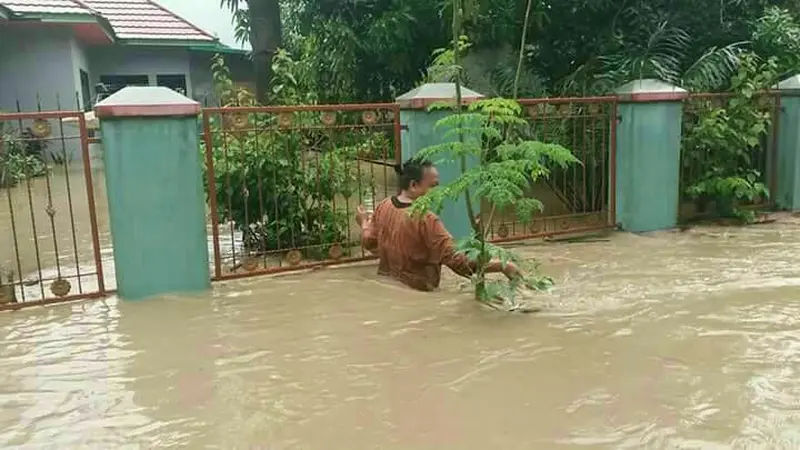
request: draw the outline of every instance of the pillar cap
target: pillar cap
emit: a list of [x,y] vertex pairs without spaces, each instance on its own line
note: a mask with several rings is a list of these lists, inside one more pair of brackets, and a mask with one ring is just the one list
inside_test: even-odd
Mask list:
[[136,86],[130,86],[124,88],[96,104],[94,108],[95,114],[98,118],[125,117],[181,117],[196,116],[202,111],[199,103],[166,87]]
[[618,97],[620,101],[629,102],[654,102],[679,101],[688,97],[688,92],[684,89],[656,79],[638,79],[625,84],[616,89],[615,93]]
[[[426,83],[401,95],[396,98],[396,103],[403,109],[424,109],[434,103],[448,100],[455,101],[455,83]],[[484,96],[472,90],[462,86],[461,90],[462,94],[462,102],[466,104],[471,103],[484,97]]]
[[800,73],[789,77],[779,82],[773,86],[773,89],[778,90],[783,94],[796,94],[800,95]]

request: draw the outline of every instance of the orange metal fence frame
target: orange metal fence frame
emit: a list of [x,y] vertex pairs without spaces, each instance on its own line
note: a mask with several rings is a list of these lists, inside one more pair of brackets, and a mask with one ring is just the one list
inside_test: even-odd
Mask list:
[[[29,306],[46,305],[83,299],[105,297],[109,292],[106,287],[101,254],[93,176],[89,148],[89,140],[86,122],[83,112],[73,111],[49,111],[41,112],[0,113],[0,122],[5,128],[0,146],[29,146],[34,141],[43,149],[52,144],[59,145],[65,158],[68,145],[78,145],[81,157],[83,181],[85,185],[86,205],[90,231],[93,271],[83,271],[76,228],[76,207],[79,200],[75,198],[73,182],[70,178],[67,160],[63,161],[65,195],[58,197],[58,188],[53,181],[53,171],[59,170],[57,164],[52,171],[48,169],[36,179],[28,173],[17,188],[8,187],[0,188],[0,197],[5,197],[13,252],[10,271],[15,273],[13,277],[5,273],[6,281],[0,278],[0,310],[12,310]],[[34,248],[35,270],[36,280],[25,279],[28,274],[23,264],[20,249],[26,243]],[[55,217],[58,212],[54,204],[54,198],[65,198],[69,215],[68,224],[57,224]],[[46,205],[39,204],[32,192],[33,183],[42,183],[46,192]],[[46,278],[42,273],[49,268],[42,265],[42,259],[47,257],[53,260],[56,271],[56,277]],[[78,135],[70,135],[64,130],[63,119],[72,119],[77,125]],[[37,227],[36,214],[40,207],[47,215],[45,230]],[[84,278],[95,278],[94,288],[85,288]],[[21,204],[26,210],[27,218],[21,217],[15,209]],[[22,238],[24,227],[30,227],[30,237]],[[75,267],[68,267],[61,259],[71,259]],[[45,282],[50,282],[49,294],[45,288]],[[73,293],[73,281],[77,286],[77,293]],[[62,253],[65,247],[72,247],[66,253]],[[44,246],[50,247],[49,251],[43,250]],[[41,233],[50,233],[42,238]],[[46,155],[36,155],[42,159]]]
[[[332,152],[342,140],[341,134],[349,135],[348,145],[366,144],[368,132],[382,133],[391,138],[392,156],[384,150],[380,156],[356,154],[345,165],[381,167],[385,173],[388,167],[401,162],[401,128],[399,106],[393,103],[335,105],[204,108],[202,119],[205,171],[212,243],[212,280],[225,280],[374,259],[373,255],[365,254],[357,240],[344,242],[339,238],[329,242],[315,241],[306,246],[296,242],[274,242],[254,251],[245,244],[246,226],[253,226],[255,216],[263,217],[269,214],[263,199],[267,195],[261,179],[256,187],[238,186],[219,175],[239,157],[238,164],[249,164],[241,146],[245,145],[270,157],[295,158],[294,164],[319,176],[320,157]],[[613,187],[616,177],[615,159],[616,151],[617,96],[604,97],[525,99],[520,101],[531,124],[532,137],[545,141],[552,141],[573,149],[584,164],[554,174],[550,189],[560,200],[563,212],[536,217],[537,228],[517,225],[515,220],[497,225],[489,234],[494,242],[507,242],[539,237],[614,229],[616,197]],[[313,144],[299,144],[283,153],[273,147],[280,146],[270,136],[322,141],[321,148],[311,149]],[[230,223],[233,202],[246,209],[247,198],[256,195],[260,201],[250,204],[250,217],[236,227]],[[354,209],[335,199],[326,199],[330,208],[350,214]],[[308,257],[313,247],[324,249],[322,256]],[[281,230],[271,229],[267,233],[280,236]],[[312,150],[317,151],[313,156],[303,156]],[[373,194],[373,202],[382,197]],[[384,184],[384,197],[389,195]],[[272,208],[277,215],[281,208]],[[520,227],[519,232],[507,232]],[[258,239],[268,240],[261,234]]]
[[[324,105],[204,108],[202,117],[207,192],[213,253],[212,280],[234,279],[259,274],[269,274],[372,259],[351,237],[350,217],[355,210],[350,197],[342,199],[340,195],[317,195],[313,200],[322,211],[336,215],[346,214],[340,224],[347,229],[328,242],[323,239],[305,243],[292,231],[291,235],[258,220],[274,212],[275,226],[282,206],[276,194],[265,190],[260,177],[254,193],[243,179],[242,186],[234,186],[229,179],[220,180],[218,172],[227,169],[216,164],[230,164],[234,153],[245,159],[241,146],[246,146],[271,158],[291,159],[294,166],[286,168],[315,174],[316,180],[306,180],[310,189],[316,192],[326,191],[335,180],[325,178],[324,169],[332,172],[335,159],[325,160],[340,147],[360,147],[354,155],[345,155],[342,168],[348,177],[354,177],[359,183],[358,202],[376,202],[389,194],[385,189],[382,196],[371,188],[370,192],[362,192],[361,180],[368,175],[372,184],[378,171],[386,180],[395,171],[391,168],[400,162],[401,154],[400,138],[401,132],[399,107],[394,104],[345,104],[341,105]],[[232,214],[233,202],[244,206],[247,224],[236,229],[229,220],[227,250],[223,248],[222,236],[223,216]],[[321,225],[306,209],[304,217],[294,224],[311,228]],[[302,141],[293,148],[286,142],[287,151],[281,153],[276,137],[297,139]],[[250,195],[259,196],[253,212],[246,210]],[[220,206],[220,186],[227,192],[227,205]],[[260,248],[247,248],[245,233],[256,236],[250,241]],[[313,258],[307,254],[321,252],[326,256]],[[271,241],[269,234],[277,237],[277,243]],[[289,210],[289,214],[299,214],[299,210]],[[271,204],[263,199],[273,196]],[[261,229],[253,231],[253,225]]]

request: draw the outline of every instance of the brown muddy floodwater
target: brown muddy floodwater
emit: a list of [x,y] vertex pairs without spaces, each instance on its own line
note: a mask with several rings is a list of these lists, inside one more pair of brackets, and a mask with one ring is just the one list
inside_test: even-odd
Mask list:
[[480,309],[449,275],[440,293],[413,293],[375,278],[373,265],[325,270],[275,278],[258,278],[216,285],[213,293],[199,298],[164,298],[130,304],[112,299],[0,314],[0,449],[140,448],[297,449],[347,450],[374,449],[800,449],[800,222],[738,229],[715,228],[647,236],[621,234],[596,242],[523,246],[525,254],[538,257],[558,284],[552,292],[537,296],[545,311],[534,315],[511,315]]

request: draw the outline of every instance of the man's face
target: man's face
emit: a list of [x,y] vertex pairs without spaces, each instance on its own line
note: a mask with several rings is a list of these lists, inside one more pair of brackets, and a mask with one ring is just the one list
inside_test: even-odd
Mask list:
[[412,182],[408,194],[414,199],[423,196],[431,189],[439,185],[439,175],[438,170],[434,167],[429,167],[424,171],[422,179],[420,182]]

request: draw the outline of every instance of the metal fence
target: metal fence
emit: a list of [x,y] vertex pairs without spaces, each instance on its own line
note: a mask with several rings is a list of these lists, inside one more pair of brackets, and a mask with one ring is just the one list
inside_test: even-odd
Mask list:
[[[371,259],[360,246],[360,230],[353,219],[357,205],[371,207],[396,192],[397,182],[393,166],[401,162],[401,129],[399,107],[395,104],[357,104],[279,107],[203,108],[200,136],[208,214],[209,246],[213,256],[211,279],[220,280]],[[104,263],[110,262],[112,253],[105,212],[105,200],[99,164],[93,165],[89,146],[99,140],[91,135],[83,112],[0,113],[0,241],[12,245],[0,245],[0,309],[103,296],[114,289],[104,275]],[[560,144],[570,149],[580,162],[566,169],[553,167],[549,177],[530,184],[528,194],[542,201],[545,209],[529,224],[520,223],[513,209],[492,214],[490,238],[497,242],[596,231],[615,227],[617,97],[521,99],[528,123],[522,138]],[[682,202],[696,208],[682,217],[698,216],[697,200],[689,195],[690,187],[709,173],[714,150],[697,145],[697,129],[712,110],[725,112],[736,98],[726,94],[693,94],[684,103],[680,182]],[[777,116],[780,112],[780,98],[773,93],[760,93],[753,98],[765,126],[741,156],[773,193],[776,185]],[[768,195],[754,200],[753,205],[770,206]]]
[[400,120],[398,107],[392,103],[355,105],[237,108],[207,108],[203,111],[205,166],[205,185],[208,197],[213,254],[213,279],[222,279],[297,269],[371,258],[360,246],[360,231],[352,218],[359,204],[372,205],[395,193],[394,167],[400,160]]
[[617,97],[612,97],[525,99],[519,100],[526,112],[529,124],[526,139],[558,144],[570,149],[580,162],[565,169],[553,167],[549,178],[531,184],[529,194],[543,202],[544,208],[529,224],[520,223],[513,211],[508,211],[492,224],[490,236],[494,241],[509,241],[536,237],[578,233],[613,228],[615,224],[615,191],[609,187],[614,185],[616,176],[615,167],[617,112]]
[[103,296],[106,292],[100,242],[93,174],[90,166],[89,141],[84,113],[65,112],[0,113],[0,197],[4,208],[0,208],[0,263],[0,309]]

